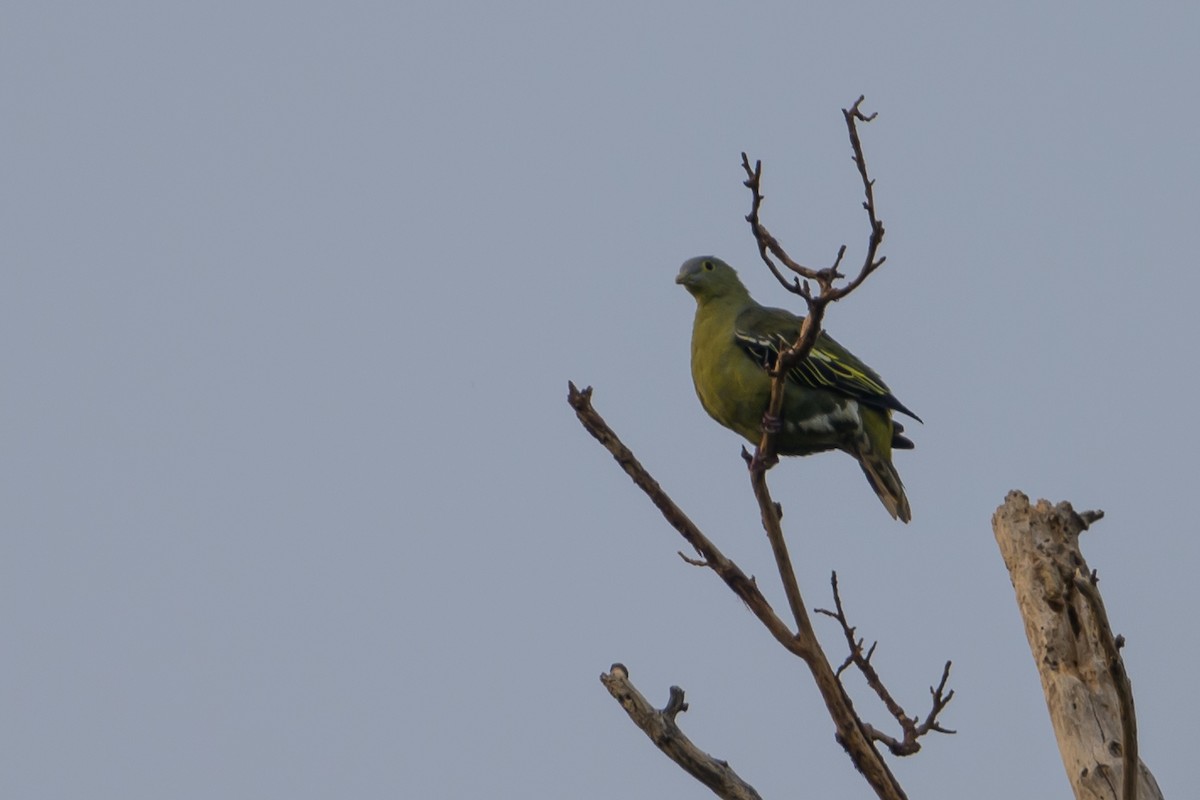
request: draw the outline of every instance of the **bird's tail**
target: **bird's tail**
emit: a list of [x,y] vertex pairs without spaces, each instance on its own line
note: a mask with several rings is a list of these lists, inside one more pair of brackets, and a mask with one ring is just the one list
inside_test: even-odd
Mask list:
[[911,520],[911,510],[900,478],[889,458],[880,458],[878,454],[869,452],[861,452],[856,455],[863,471],[872,487],[892,517],[906,523]]
[[893,440],[893,424],[887,415],[867,412],[863,416],[864,430],[855,455],[868,481],[892,517],[906,523],[911,520],[911,511],[902,482],[891,460]]

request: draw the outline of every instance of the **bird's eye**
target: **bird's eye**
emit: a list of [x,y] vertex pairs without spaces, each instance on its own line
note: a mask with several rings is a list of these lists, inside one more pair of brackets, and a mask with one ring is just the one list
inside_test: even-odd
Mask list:
[[713,262],[709,261],[704,261],[703,264],[703,268],[707,271],[711,271],[715,268]]

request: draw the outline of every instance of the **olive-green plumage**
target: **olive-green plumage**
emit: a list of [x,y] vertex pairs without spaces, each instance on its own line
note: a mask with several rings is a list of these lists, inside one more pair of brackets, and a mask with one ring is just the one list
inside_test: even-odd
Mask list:
[[[718,422],[756,444],[759,440],[772,386],[769,374],[780,352],[794,344],[804,319],[782,309],[764,307],[754,301],[732,267],[717,258],[705,255],[684,262],[676,279],[698,301],[691,344],[692,375],[697,393],[705,410]],[[914,447],[891,416],[894,411],[919,419],[894,397],[878,375],[823,331],[809,356],[789,371],[776,447],[780,455],[806,455],[838,448],[857,458],[869,482],[893,518],[908,522],[912,514],[902,483],[891,460],[892,448],[907,449]]]

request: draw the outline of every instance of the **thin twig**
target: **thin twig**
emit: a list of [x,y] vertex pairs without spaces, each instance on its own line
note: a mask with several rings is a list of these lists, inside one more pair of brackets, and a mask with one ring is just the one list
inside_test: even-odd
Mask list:
[[[884,225],[877,215],[874,194],[874,181],[869,176],[857,126],[859,122],[869,123],[876,118],[876,113],[866,114],[860,109],[865,97],[860,96],[849,109],[842,109],[853,152],[853,159],[862,181],[865,198],[862,205],[867,214],[870,232],[866,254],[858,273],[849,283],[839,287],[834,285],[837,280],[846,277],[838,270],[847,249],[843,243],[833,264],[825,269],[812,269],[801,264],[792,258],[761,222],[761,207],[765,198],[761,191],[762,171],[761,160],[756,160],[752,168],[747,153],[742,152],[742,166],[747,176],[744,185],[752,191],[752,209],[746,217],[758,246],[760,257],[784,288],[805,298],[810,314],[817,313],[817,307],[842,299],[864,282],[868,276],[885,263],[886,257],[876,256],[885,234]],[[772,259],[772,256],[800,277],[789,282]],[[821,291],[814,295],[807,287],[807,281],[814,281]]]
[[932,731],[949,734],[955,733],[937,723],[937,717],[955,695],[953,690],[947,693],[945,689],[952,663],[948,660],[944,667],[941,680],[937,688],[930,687],[932,702],[931,708],[923,722],[918,722],[917,718],[908,716],[886,687],[871,661],[877,644],[872,644],[867,653],[863,653],[864,639],[857,637],[856,628],[849,623],[840,596],[837,574],[832,572],[831,583],[836,612],[818,608],[816,612],[839,621],[850,652],[838,674],[853,664],[861,672],[870,688],[875,692],[902,730],[902,739],[897,739],[868,725],[871,738],[884,744],[896,756],[906,756],[918,753],[921,747],[919,739]]
[[[789,269],[807,280],[817,280],[820,271],[806,267],[793,260],[783,249],[761,222],[760,215],[761,206],[765,198],[761,192],[762,162],[757,159],[752,169],[747,154],[742,152],[742,166],[748,177],[743,183],[752,193],[752,202],[751,211],[745,218],[750,224],[759,249],[760,257],[783,287],[787,290],[805,297],[809,297],[807,287],[796,277],[790,284],[770,256],[774,255]],[[839,252],[838,261],[842,257]]]

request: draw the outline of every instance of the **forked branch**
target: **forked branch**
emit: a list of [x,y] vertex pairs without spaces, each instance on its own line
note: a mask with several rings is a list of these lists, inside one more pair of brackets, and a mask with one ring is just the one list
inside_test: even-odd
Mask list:
[[886,745],[895,756],[910,756],[920,751],[920,738],[932,731],[948,734],[956,733],[939,725],[937,718],[954,696],[954,690],[946,691],[951,665],[950,661],[946,662],[937,687],[930,687],[931,707],[923,721],[915,717],[909,717],[886,687],[871,661],[876,649],[877,641],[864,651],[865,640],[857,636],[856,628],[850,625],[841,600],[837,574],[833,571],[831,579],[832,591],[835,603],[835,611],[816,609],[817,613],[831,617],[840,623],[850,653],[836,672],[839,676],[851,665],[855,666],[901,728],[902,736],[898,739],[867,724],[867,728],[872,739]]
[[[858,275],[850,283],[838,288],[833,284],[843,276],[838,269],[847,248],[842,245],[833,264],[828,268],[816,270],[804,266],[792,258],[762,223],[760,214],[764,197],[761,190],[762,165],[760,160],[751,168],[747,155],[742,152],[742,166],[748,177],[744,183],[752,192],[751,211],[747,216],[762,259],[782,285],[804,298],[808,311],[796,340],[776,361],[772,375],[771,391],[760,440],[753,457],[747,458],[753,491],[760,508],[761,520],[768,537],[799,636],[812,641],[816,640],[796,578],[782,530],[780,507],[771,497],[765,474],[777,461],[775,438],[781,417],[788,371],[809,355],[819,336],[826,306],[850,293],[885,261],[877,255],[885,230],[876,213],[872,181],[869,176],[856,124],[874,120],[875,114],[866,115],[860,110],[864,97],[860,96],[850,108],[843,110],[856,165],[863,182],[865,199],[863,203],[870,225],[866,256]],[[772,255],[800,277],[788,284]],[[810,289],[808,280],[816,282],[820,290],[814,295]]]
[[[825,310],[829,303],[842,299],[860,286],[887,258],[877,255],[885,234],[885,228],[876,211],[873,180],[869,176],[857,125],[874,121],[876,114],[865,114],[860,110],[865,97],[860,96],[850,108],[843,111],[855,163],[863,185],[864,195],[863,207],[866,212],[870,229],[864,259],[856,276],[846,284],[837,287],[836,282],[846,277],[838,270],[846,252],[846,244],[841,246],[832,265],[822,269],[810,269],[792,258],[761,221],[762,193],[762,161],[756,160],[753,168],[746,153],[742,152],[742,166],[748,178],[743,183],[752,193],[751,211],[746,217],[756,241],[761,259],[785,289],[803,297],[808,310],[796,340],[776,361],[770,398],[762,437],[750,466],[752,472],[764,472],[777,462],[773,431],[781,413],[787,372],[796,364],[808,357],[820,334]],[[789,282],[773,258],[798,275]],[[809,281],[817,283],[818,293],[812,293]],[[756,495],[764,494],[756,488]]]
[[[777,358],[772,375],[772,388],[761,439],[753,456],[745,453],[753,488],[795,625],[794,631],[779,617],[751,579],[713,544],[666,494],[591,405],[592,388],[580,390],[570,383],[568,400],[584,427],[600,442],[698,554],[698,560],[681,554],[688,563],[712,569],[745,603],[778,642],[806,663],[835,725],[837,739],[878,796],[884,800],[904,800],[904,792],[874,744],[881,741],[899,756],[918,751],[917,739],[931,730],[943,731],[936,718],[954,694],[945,690],[949,669],[948,663],[937,689],[933,689],[934,707],[924,722],[909,719],[887,693],[877,675],[873,686],[905,730],[902,740],[887,736],[861,720],[833,667],[821,648],[800,591],[781,527],[781,507],[771,499],[764,475],[777,460],[774,439],[783,403],[785,376],[790,367],[808,356],[819,335],[825,307],[852,292],[885,261],[877,254],[885,232],[875,210],[873,183],[868,174],[857,127],[875,117],[861,112],[862,96],[848,109],[843,109],[855,161],[862,182],[870,231],[863,263],[854,278],[838,286],[845,277],[839,270],[847,248],[842,245],[831,267],[813,270],[795,261],[762,223],[761,161],[752,166],[743,152],[743,166],[752,195],[751,213],[747,216],[764,262],[785,287],[804,298],[809,310],[796,341]],[[628,685],[627,675],[614,673],[604,677],[606,686]],[[859,643],[857,653],[874,676],[874,670]],[[796,275],[789,284],[779,263]]]
[[[860,110],[865,97],[861,95],[849,109],[842,109],[853,153],[852,157],[861,178],[865,197],[863,207],[867,214],[870,230],[866,252],[858,274],[848,283],[840,287],[835,287],[835,282],[846,277],[838,270],[846,252],[846,245],[841,245],[833,262],[829,267],[818,269],[807,267],[792,258],[762,223],[760,212],[764,197],[761,191],[762,163],[758,159],[752,168],[747,154],[742,152],[742,166],[748,178],[743,183],[752,191],[752,208],[746,219],[750,224],[759,249],[760,257],[784,288],[804,298],[808,304],[810,313],[820,313],[815,306],[823,307],[844,297],[855,289],[887,259],[877,254],[885,233],[882,222],[877,216],[874,195],[874,181],[869,176],[857,126],[859,122],[869,123],[876,118],[876,113],[866,114]],[[772,257],[798,276],[789,282]],[[813,295],[807,281],[814,281],[819,286],[819,294]]]
[[568,400],[582,424],[611,454],[618,463],[659,509],[665,518],[692,546],[702,558],[689,561],[712,569],[742,600],[779,643],[807,664],[836,728],[835,736],[881,800],[902,800],[907,796],[873,744],[868,728],[856,714],[853,704],[808,625],[808,633],[794,632],[780,619],[759,589],[756,582],[720,551],[678,507],[593,407],[591,387],[580,391],[570,382]]

